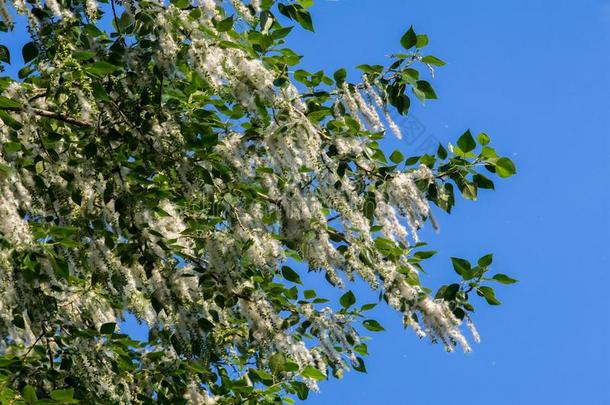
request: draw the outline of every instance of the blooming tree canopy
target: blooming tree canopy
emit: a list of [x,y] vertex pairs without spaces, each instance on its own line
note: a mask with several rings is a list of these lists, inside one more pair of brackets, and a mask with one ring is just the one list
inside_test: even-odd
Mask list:
[[[436,226],[430,205],[450,213],[457,194],[474,201],[479,189],[493,189],[492,176],[510,177],[516,170],[509,158],[497,156],[486,134],[464,133],[453,147],[438,146],[438,153],[406,158],[399,150],[385,156],[385,136],[408,137],[391,118],[408,114],[412,96],[422,101],[437,98],[428,78],[443,61],[425,52],[429,37],[409,29],[400,41],[405,53],[392,55],[386,66],[360,64],[358,77],[344,69],[329,74],[298,69],[301,57],[285,45],[293,27],[313,31],[309,0],[230,0],[173,0],[169,3],[152,0],[0,0],[0,31],[11,32],[14,16],[23,15],[31,40],[22,49],[23,64],[17,78],[0,77],[0,403],[277,403],[305,399],[321,379],[341,377],[346,370],[366,371],[362,357],[368,354],[363,334],[384,329],[366,314],[375,304],[362,304],[344,284],[358,278],[379,292],[380,300],[402,314],[406,328],[451,350],[457,346],[468,352],[478,337],[469,314],[475,309],[469,298],[477,294],[491,304],[499,304],[490,282],[509,284],[516,281],[503,274],[488,275],[491,254],[473,262],[452,258],[458,280],[433,292],[421,284],[418,275],[432,252],[417,235],[423,226]],[[333,286],[344,289],[338,302],[328,301],[300,281],[304,271],[320,273]],[[117,326],[130,313],[149,328],[148,341],[135,341]],[[0,65],[16,63],[19,54],[0,43]]]

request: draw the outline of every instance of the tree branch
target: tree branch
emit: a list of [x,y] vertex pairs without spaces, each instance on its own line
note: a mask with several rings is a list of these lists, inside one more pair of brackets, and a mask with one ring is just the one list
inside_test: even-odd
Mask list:
[[55,112],[32,107],[27,109],[20,107],[0,107],[0,110],[19,112],[23,113],[32,112],[37,115],[43,117],[54,119],[60,121],[70,124],[84,127],[88,127],[93,126],[91,122],[73,117],[65,116],[59,113]]

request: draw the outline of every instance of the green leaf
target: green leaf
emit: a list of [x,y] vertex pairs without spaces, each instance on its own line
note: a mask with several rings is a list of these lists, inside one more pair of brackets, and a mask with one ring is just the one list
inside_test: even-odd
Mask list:
[[396,150],[390,155],[390,159],[393,163],[397,164],[401,163],[404,159],[404,156],[400,151]]
[[57,242],[63,247],[72,248],[77,248],[81,246],[82,245],[78,242],[73,240],[68,239],[64,239]]
[[477,294],[484,297],[489,304],[492,305],[500,305],[501,303],[495,296],[495,294],[493,288],[485,286],[484,286],[477,288]]
[[73,398],[74,394],[74,389],[72,388],[68,388],[70,389],[65,389],[53,390],[50,395],[52,399],[53,399],[62,403],[78,403],[78,401]]
[[485,133],[481,132],[478,136],[477,138],[479,144],[484,146],[485,145],[489,144],[490,141],[490,137]]
[[430,55],[429,55],[422,58],[422,62],[432,65],[437,66],[444,66],[446,63],[440,59],[434,56]]
[[345,82],[347,75],[347,71],[345,68],[341,68],[336,71],[333,76],[338,86],[340,86]]
[[410,98],[405,94],[400,94],[395,100],[394,104],[398,111],[401,115],[407,115],[408,112],[410,107]]
[[199,318],[198,320],[198,324],[201,329],[207,332],[208,332],[214,329],[214,324],[209,320],[205,318]]
[[110,323],[104,323],[100,328],[100,333],[103,334],[110,334],[114,333],[116,327],[116,323],[112,322],[108,322]]
[[476,143],[470,131],[471,130],[467,130],[462,136],[461,135],[457,142],[457,146],[461,149],[462,152],[467,153],[475,149],[476,147]]
[[0,111],[0,120],[4,122],[4,124],[5,124],[11,128],[16,130],[20,130],[23,126],[20,122],[14,119],[7,111],[1,110]]
[[437,294],[437,297],[442,298],[446,301],[450,302],[455,300],[458,293],[460,289],[460,285],[456,283],[453,284],[449,285],[448,285],[441,288]]
[[478,259],[478,265],[482,267],[487,267],[492,264],[493,258],[493,254],[487,254]]
[[21,103],[3,96],[0,96],[0,108],[13,109],[17,109],[22,107]]
[[28,42],[23,46],[22,50],[22,54],[24,61],[24,63],[28,63],[37,57],[39,53],[39,51],[35,43],[33,42]]
[[346,309],[355,304],[356,300],[355,296],[352,291],[348,291],[340,297],[340,304]]
[[11,175],[12,171],[10,167],[4,164],[0,163],[0,179],[6,178],[7,177]]
[[409,68],[408,68],[401,71],[401,74],[404,80],[408,82],[408,83],[415,84],[418,79],[419,81],[419,71],[415,69]]
[[282,273],[283,277],[287,280],[298,284],[302,284],[300,277],[297,272],[296,272],[291,268],[287,266],[283,266],[282,269]]
[[269,359],[269,366],[271,370],[274,374],[276,374],[282,371],[283,371],[284,364],[286,360],[285,356],[281,353],[274,353]]
[[40,174],[44,172],[45,168],[44,166],[44,162],[41,160],[37,162],[36,162],[35,166],[35,170],[36,174]]
[[297,22],[304,28],[309,31],[314,32],[314,29],[312,19],[310,13],[307,11],[300,11],[297,15]]
[[299,69],[294,72],[294,79],[306,85],[308,85],[309,81],[309,76],[310,76],[309,72],[305,71],[306,70]]
[[11,153],[18,152],[22,150],[22,146],[21,143],[17,142],[5,142],[2,146],[6,154],[7,153]]
[[274,21],[273,15],[267,11],[262,11],[260,15],[259,24],[261,33],[266,34],[268,34],[270,29],[272,28]]
[[425,97],[425,99],[437,99],[437,96],[430,83],[426,81],[422,80],[416,82],[416,90],[417,90],[422,93]]
[[4,62],[5,63],[10,64],[10,53],[9,49],[5,46],[4,45],[0,45],[0,62]]
[[412,165],[416,164],[420,159],[422,157],[418,156],[414,156],[409,158],[405,161],[405,165],[409,166]]
[[463,197],[470,200],[474,200],[473,201],[477,199],[477,188],[475,184],[464,179],[458,181],[458,186],[461,192]]
[[88,158],[91,158],[97,155],[97,151],[98,151],[96,144],[92,142],[92,143],[87,144],[84,148],[83,151],[84,156]]
[[448,153],[444,146],[443,145],[439,143],[439,145],[437,151],[437,156],[442,160],[446,159],[448,155]]
[[486,189],[494,189],[495,187],[493,181],[481,174],[478,173],[473,176],[473,181],[475,185],[479,188]]
[[18,314],[14,316],[12,320],[12,324],[18,327],[18,328],[25,329],[25,321],[22,315]]
[[362,355],[369,355],[367,346],[365,343],[361,343],[354,346],[354,351]]
[[374,65],[362,64],[355,67],[365,73],[369,74],[373,76],[377,76],[381,74],[384,68],[382,65]]
[[285,296],[290,299],[295,300],[298,298],[298,290],[296,286],[293,287],[284,291]]
[[216,29],[220,32],[226,32],[232,29],[234,21],[232,16],[225,19],[215,22]]
[[[63,279],[68,280],[70,273],[69,265],[66,261],[62,260],[53,260],[52,262],[53,268],[56,274]],[[74,246],[72,247],[76,247],[80,246],[80,244],[71,240],[67,239],[61,241],[60,244],[65,247],[67,247],[65,241],[73,242]]]
[[455,257],[451,257],[451,259],[455,272],[461,276],[463,276],[469,273],[471,269],[471,265],[469,261],[467,260]]
[[436,251],[419,251],[414,254],[415,259],[416,258],[422,260],[427,259],[433,256],[438,252]]
[[73,57],[78,60],[84,61],[88,60],[92,58],[96,55],[96,52],[92,51],[78,51],[73,53]]
[[370,331],[376,332],[385,330],[378,321],[372,319],[368,319],[368,320],[363,321],[363,326]]
[[20,79],[24,79],[34,72],[34,68],[30,65],[26,65],[18,71],[18,76]]
[[309,389],[306,384],[300,381],[292,381],[290,384],[296,393],[298,398],[303,401],[307,399],[309,393]]
[[313,290],[306,290],[302,293],[304,293],[304,297],[307,299],[311,299],[316,297],[317,295],[315,291]]
[[362,373],[367,373],[366,367],[364,361],[361,357],[357,357],[356,359],[356,363],[352,364],[352,365],[354,369],[355,370]]
[[417,44],[417,36],[414,31],[412,25],[407,32],[403,35],[400,41],[401,45],[407,50],[413,47]]
[[198,374],[207,374],[208,372],[207,368],[203,365],[198,363],[199,362],[192,361],[188,363],[189,368],[193,371]]
[[84,67],[90,73],[100,76],[104,76],[112,73],[119,69],[119,67],[104,61],[98,61]]
[[321,371],[316,368],[311,366],[308,366],[304,368],[304,370],[300,374],[304,377],[311,378],[317,381],[321,381],[325,379],[326,377]]
[[79,229],[79,228],[75,227],[63,226],[54,226],[50,229],[50,233],[53,238],[67,238],[78,233]]
[[495,163],[496,172],[500,177],[505,178],[509,177],[516,174],[516,168],[514,164],[508,157],[503,157],[498,159]]
[[270,385],[273,381],[273,376],[267,372],[263,370],[259,370],[252,368],[254,369],[250,369],[263,381],[263,384],[268,385]]
[[278,10],[284,15],[296,21],[304,28],[310,31],[314,32],[313,24],[310,13],[302,6],[299,4],[294,4],[288,5],[280,3],[278,6]]
[[416,43],[415,45],[417,49],[422,48],[428,45],[429,41],[429,39],[427,35],[425,34],[418,34],[417,37]]
[[493,276],[492,279],[502,284],[507,284],[507,285],[516,283],[518,280],[512,278],[504,274],[498,273]]
[[298,0],[298,2],[301,6],[305,8],[309,8],[313,6],[314,2],[314,0]]
[[270,34],[273,39],[276,40],[281,39],[285,37],[292,31],[293,27],[291,26],[292,27],[287,27],[279,28],[275,30]]
[[151,306],[152,304],[154,310],[158,313],[162,310],[164,309],[164,305],[160,298],[160,292],[156,289],[151,296]]
[[27,404],[35,404],[38,399],[35,388],[34,387],[30,385],[26,385],[23,389],[22,391],[22,395],[24,399]]
[[101,101],[110,101],[110,98],[108,94],[104,88],[99,82],[96,81],[92,83],[93,96],[94,94],[95,98]]

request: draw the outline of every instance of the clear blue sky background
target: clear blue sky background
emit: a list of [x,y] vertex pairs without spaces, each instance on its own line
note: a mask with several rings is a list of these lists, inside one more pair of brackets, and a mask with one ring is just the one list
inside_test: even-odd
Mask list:
[[[411,332],[403,332],[399,316],[386,308],[375,309],[375,315],[388,331],[375,335],[369,346],[368,374],[347,373],[343,381],[322,382],[320,394],[309,397],[312,404],[505,404],[610,404],[610,306],[608,256],[609,229],[610,109],[610,0],[417,1],[409,0],[317,0],[313,10],[316,34],[298,32],[290,37],[294,48],[305,56],[305,69],[332,71],[362,63],[387,63],[386,54],[400,51],[399,38],[412,23],[417,31],[430,35],[430,51],[448,62],[433,82],[441,100],[422,106],[414,102],[405,140],[391,145],[408,153],[430,139],[452,142],[466,129],[488,132],[498,150],[512,158],[518,166],[518,176],[497,183],[497,192],[482,193],[478,202],[459,201],[453,216],[439,215],[442,232],[426,234],[431,246],[442,253],[431,260],[425,282],[434,285],[451,280],[450,255],[474,259],[490,251],[495,253],[494,270],[519,278],[520,284],[497,288],[503,305],[495,308],[480,304],[475,319],[484,341],[470,354],[446,354],[440,346],[418,341]],[[11,36],[9,44],[25,43],[25,37]],[[316,276],[304,276],[316,284]]]
[[[384,63],[386,54],[399,51],[399,37],[411,25],[430,36],[430,51],[448,62],[433,81],[440,99],[423,107],[416,103],[412,111],[427,133],[444,142],[454,141],[465,129],[488,132],[497,148],[517,162],[518,176],[497,183],[497,192],[483,193],[477,203],[460,201],[453,216],[440,215],[441,233],[427,238],[440,253],[431,263],[429,282],[434,284],[449,274],[449,256],[475,258],[491,250],[495,253],[494,270],[515,276],[521,283],[497,289],[503,305],[499,307],[480,306],[475,319],[483,340],[471,354],[446,354],[440,346],[418,341],[411,332],[403,332],[399,317],[387,309],[376,312],[388,332],[375,335],[369,347],[368,374],[348,373],[343,381],[323,383],[321,394],[312,396],[311,404],[507,404],[610,404],[610,307],[608,255],[609,230],[610,108],[610,1],[593,0],[433,1],[395,0],[318,0],[313,10],[317,34],[299,34],[293,43],[309,68],[333,69],[365,63]],[[409,152],[409,134],[403,142],[394,144]]]

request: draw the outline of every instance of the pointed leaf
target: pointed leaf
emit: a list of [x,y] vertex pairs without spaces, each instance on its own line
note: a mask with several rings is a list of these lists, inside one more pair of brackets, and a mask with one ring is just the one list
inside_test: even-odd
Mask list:
[[352,291],[347,291],[340,299],[340,304],[346,309],[355,304],[356,300],[355,296]]
[[417,36],[414,31],[412,26],[411,26],[408,31],[404,34],[400,41],[402,46],[407,50],[413,47],[417,44]]

